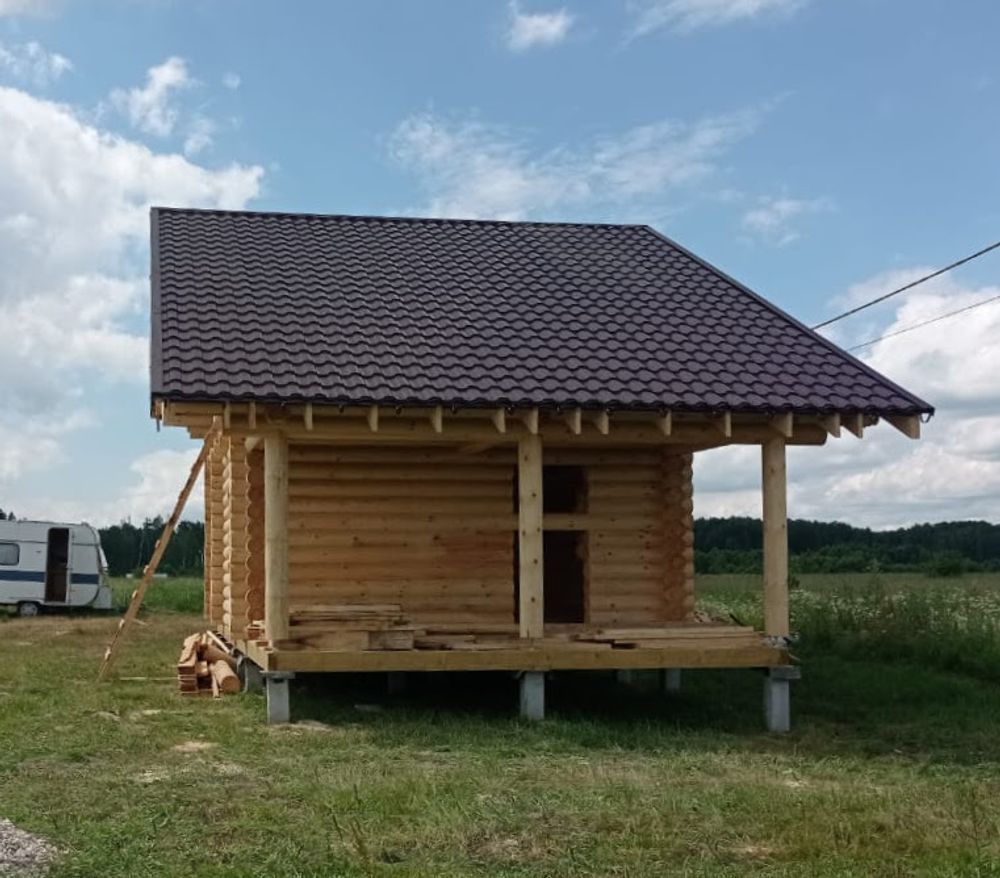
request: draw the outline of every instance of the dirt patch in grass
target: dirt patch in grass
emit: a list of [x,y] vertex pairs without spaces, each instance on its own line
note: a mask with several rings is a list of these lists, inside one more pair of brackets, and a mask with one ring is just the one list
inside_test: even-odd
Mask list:
[[56,847],[44,839],[20,829],[8,820],[0,818],[0,876],[38,876],[44,874],[59,854]]

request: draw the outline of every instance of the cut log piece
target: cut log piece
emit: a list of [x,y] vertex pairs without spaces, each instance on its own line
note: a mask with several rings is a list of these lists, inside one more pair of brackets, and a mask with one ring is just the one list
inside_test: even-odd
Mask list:
[[215,661],[211,663],[211,672],[214,684],[222,694],[233,694],[240,692],[240,682],[238,677],[233,669],[225,659]]

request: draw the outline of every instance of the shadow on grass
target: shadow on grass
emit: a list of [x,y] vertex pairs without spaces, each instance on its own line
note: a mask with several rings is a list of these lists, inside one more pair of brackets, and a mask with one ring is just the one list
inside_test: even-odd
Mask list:
[[786,736],[767,735],[763,730],[762,672],[753,670],[685,670],[679,696],[660,692],[656,672],[638,672],[632,685],[620,684],[610,672],[563,672],[547,675],[547,722],[535,726],[517,720],[518,684],[510,673],[407,674],[405,691],[389,695],[386,675],[304,675],[294,682],[294,717],[332,723],[363,723],[380,743],[466,749],[512,747],[521,749],[674,751],[683,749],[769,751],[796,755],[886,757],[963,766],[999,761],[1000,688],[996,684],[903,664],[820,656],[803,661],[803,680],[793,684],[793,733]]

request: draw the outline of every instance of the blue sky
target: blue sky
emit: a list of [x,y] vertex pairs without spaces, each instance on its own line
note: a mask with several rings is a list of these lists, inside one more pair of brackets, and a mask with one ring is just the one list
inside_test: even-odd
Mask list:
[[[869,0],[607,0],[603,2],[240,2],[225,0],[0,0],[0,257],[10,266],[0,296],[13,318],[0,331],[0,360],[13,402],[0,417],[0,505],[31,516],[106,519],[161,511],[175,494],[192,445],[179,430],[156,433],[148,414],[145,356],[148,304],[145,210],[150,202],[337,213],[424,213],[488,217],[649,222],[809,323],[1000,238],[999,5],[985,0],[963,4]],[[1000,314],[990,307],[865,350],[867,360],[941,408],[919,446],[880,427],[861,443],[845,440],[792,457],[792,513],[883,526],[940,518],[998,517],[993,500],[1000,492]],[[1000,256],[994,255],[835,328],[831,337],[855,343],[987,296],[998,286]],[[758,467],[745,449],[708,454],[698,470],[699,513],[753,512]]]

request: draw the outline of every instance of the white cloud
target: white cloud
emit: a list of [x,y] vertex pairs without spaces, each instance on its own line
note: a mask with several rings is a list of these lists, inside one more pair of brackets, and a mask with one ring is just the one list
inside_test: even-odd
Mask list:
[[784,246],[798,239],[800,235],[795,222],[809,215],[830,209],[831,205],[828,199],[799,199],[782,196],[782,197],[761,197],[756,205],[745,212],[741,219],[741,225],[744,231],[763,241],[779,246]]
[[222,83],[224,87],[231,90],[238,90],[242,81],[241,76],[237,73],[231,71],[225,73],[222,78]]
[[[846,521],[860,525],[890,527],[934,520],[980,518],[1000,522],[1000,381],[1000,344],[1000,302],[877,343],[858,352],[865,362],[938,408],[933,420],[923,426],[923,437],[914,443],[884,423],[868,430],[861,442],[848,434],[819,448],[792,448],[789,453],[789,511],[791,516]],[[1000,286],[969,286],[948,275],[830,328],[839,343],[848,346],[1000,294]],[[732,448],[696,455],[696,513],[701,514],[760,514],[759,465],[755,450]],[[867,301],[928,272],[920,267],[884,273],[854,286],[833,303],[838,310]]]
[[[62,497],[31,496],[26,498],[9,500],[6,505],[22,518],[39,518],[62,521],[86,521],[98,527],[108,526],[127,519],[137,522],[159,515],[166,518],[172,510],[199,450],[195,447],[184,451],[162,449],[139,456],[127,467],[133,480],[117,496],[84,500]],[[192,492],[184,511],[183,518],[191,520],[203,519],[204,514],[203,493],[197,490]],[[52,448],[47,448],[53,462],[62,455],[57,443],[52,443]],[[0,455],[0,467],[4,461]]]
[[632,129],[618,136],[605,138],[578,148],[562,146],[547,150],[532,150],[508,130],[472,119],[448,119],[427,112],[404,119],[390,139],[390,153],[397,162],[416,173],[430,200],[423,210],[433,215],[511,219],[520,219],[584,204],[626,204],[631,211],[641,206],[642,199],[658,198],[669,190],[691,184],[712,174],[725,150],[754,130],[759,114],[753,110],[689,122],[665,121]]
[[183,144],[183,151],[186,156],[193,156],[212,146],[217,125],[212,119],[199,114],[194,117]]
[[0,17],[28,14],[38,15],[48,12],[53,6],[52,0],[0,0]]
[[507,44],[510,49],[518,52],[537,47],[551,46],[562,42],[568,34],[574,21],[573,16],[564,8],[549,12],[523,13],[516,2],[511,2],[510,7],[510,22],[507,37]]
[[4,406],[0,411],[0,488],[41,462],[55,460],[64,431],[42,428],[47,423],[80,429],[74,414],[85,408],[86,394],[95,382],[147,380],[148,225],[150,204],[175,204],[239,209],[257,194],[263,172],[260,167],[233,165],[212,171],[179,155],[155,152],[143,144],[100,130],[68,106],[44,100],[17,89],[0,87],[0,253],[5,254],[0,280],[0,372],[4,377]]
[[49,52],[34,40],[24,44],[12,45],[0,44],[0,71],[5,71],[16,79],[26,81],[38,86],[44,86],[58,79],[73,68],[70,60],[61,54]]
[[765,14],[790,14],[805,4],[808,0],[632,0],[629,5],[634,19],[632,36],[641,36],[663,28],[679,31],[692,31],[700,28],[726,25],[738,21],[752,19]]
[[110,96],[111,104],[126,114],[134,127],[146,133],[161,137],[169,136],[173,132],[180,112],[173,102],[176,92],[192,87],[194,83],[189,74],[186,61],[174,55],[159,65],[148,68],[145,86],[128,89],[114,89]]

